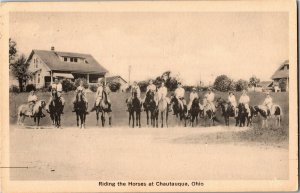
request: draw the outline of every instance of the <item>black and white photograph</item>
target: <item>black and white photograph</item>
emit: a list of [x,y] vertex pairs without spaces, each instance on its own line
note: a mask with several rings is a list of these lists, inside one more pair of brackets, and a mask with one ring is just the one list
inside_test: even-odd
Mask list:
[[[271,10],[259,11],[172,11],[165,8],[161,10],[156,7],[141,11],[127,8],[109,11],[109,7],[115,7],[114,3],[104,3],[107,11],[90,11],[75,4],[74,11],[71,3],[49,4],[50,8],[40,3],[31,3],[27,11],[24,4],[15,4],[7,14],[7,63],[2,63],[6,70],[7,84],[1,84],[2,91],[7,93],[7,110],[3,112],[7,121],[8,153],[6,157],[8,165],[1,165],[8,174],[8,182],[34,182],[95,181],[94,185],[98,191],[193,191],[223,190],[209,186],[209,181],[236,182],[250,183],[244,187],[222,189],[228,191],[269,190],[297,190],[297,178],[291,160],[297,161],[293,140],[297,141],[297,94],[296,71],[295,42],[291,42],[293,14],[290,8],[291,1],[280,11]],[[256,186],[248,185],[252,182],[282,182],[282,185]],[[180,8],[182,4],[170,2]],[[247,2],[254,7],[258,5]],[[26,188],[19,191],[31,190]]]

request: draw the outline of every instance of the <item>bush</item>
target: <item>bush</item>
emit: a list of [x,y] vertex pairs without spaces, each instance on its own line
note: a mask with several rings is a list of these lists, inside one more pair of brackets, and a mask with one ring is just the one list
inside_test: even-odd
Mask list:
[[75,80],[75,84],[76,88],[80,85],[80,81],[83,81],[83,86],[85,89],[89,88],[89,86],[86,79],[82,78],[79,78]]
[[120,89],[121,85],[121,83],[117,82],[113,82],[115,81],[108,83],[108,86],[112,92],[116,92]]
[[184,90],[187,92],[191,92],[193,87],[194,86],[183,86]]
[[26,85],[26,87],[25,91],[28,92],[32,91],[33,89],[35,92],[36,88],[35,85],[31,84],[27,84],[29,85]]
[[20,91],[19,87],[15,85],[11,85],[9,89],[9,92],[15,93],[19,93]]
[[237,91],[241,91],[245,89],[246,91],[248,88],[248,82],[245,80],[239,79],[241,80],[238,80],[235,84],[235,90]]
[[98,86],[94,84],[90,84],[92,85],[89,85],[89,89],[93,92],[96,92],[98,88]]
[[214,88],[219,91],[226,92],[230,90],[234,90],[234,84],[233,80],[231,80],[228,76],[224,75],[222,75],[218,76],[215,80],[214,84]]
[[62,87],[63,91],[68,92],[76,89],[76,88],[75,84],[71,81],[67,79],[66,79],[62,81]]

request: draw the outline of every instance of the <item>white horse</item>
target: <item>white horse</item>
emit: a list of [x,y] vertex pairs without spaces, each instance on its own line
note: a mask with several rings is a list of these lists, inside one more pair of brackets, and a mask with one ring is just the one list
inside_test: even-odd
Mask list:
[[[42,112],[42,109],[44,109],[46,105],[46,102],[43,100],[39,100],[34,104],[33,109],[32,118],[34,118],[34,121],[36,125],[36,127],[39,127],[40,118],[44,117],[45,116]],[[18,112],[17,117],[18,115],[17,124],[20,125],[24,125],[24,121],[26,116],[28,116],[29,112],[31,111],[29,105],[30,104],[23,104],[18,107]]]
[[279,105],[275,104],[273,104],[270,110],[270,114],[268,116],[268,110],[266,106],[262,105],[254,106],[254,116],[257,116],[258,112],[261,115],[262,119],[262,128],[267,127],[268,127],[268,121],[271,117],[272,118],[275,120],[275,125],[276,127],[280,127],[281,125],[281,121],[283,113],[282,109]]

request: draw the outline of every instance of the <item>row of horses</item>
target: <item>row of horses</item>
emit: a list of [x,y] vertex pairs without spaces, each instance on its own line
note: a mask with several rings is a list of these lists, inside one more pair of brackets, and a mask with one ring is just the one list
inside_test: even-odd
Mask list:
[[[126,99],[127,109],[129,116],[129,127],[141,127],[141,112],[144,110],[146,114],[147,125],[158,127],[160,119],[160,127],[168,126],[168,117],[171,108],[178,121],[178,125],[182,123],[186,126],[189,124],[193,127],[198,124],[198,119],[203,117],[205,126],[210,125],[214,125],[217,120],[216,114],[212,108],[204,106],[198,97],[193,100],[189,111],[187,111],[187,105],[181,105],[176,97],[172,96],[168,102],[164,97],[157,100],[157,94],[149,90],[146,95],[145,99],[142,103],[138,98],[136,92],[133,97]],[[237,113],[228,102],[221,98],[216,99],[216,108],[221,110],[226,126],[229,126],[230,117],[235,118],[235,126],[248,126],[252,124],[252,118],[260,114],[263,119],[262,124],[263,127],[268,126],[268,120],[269,116],[267,110],[259,106],[249,106],[250,112],[247,112],[245,105],[241,104],[237,105]],[[102,126],[105,126],[106,120],[106,114],[108,117],[108,124],[112,126],[111,110],[108,102],[106,93],[104,93],[99,105],[95,107],[97,126],[100,118],[101,120]],[[49,111],[50,117],[54,126],[58,128],[61,126],[62,103],[55,90],[53,93],[53,99],[49,106]],[[74,110],[76,114],[77,126],[84,129],[86,118],[87,106],[83,98],[83,94],[80,91],[76,96]],[[46,106],[46,102],[42,100],[36,102],[33,109],[33,118],[36,126],[39,126],[40,120],[45,115],[41,112]],[[28,104],[23,104],[18,109],[18,124],[23,124],[24,120],[27,115],[26,112],[28,109]],[[282,111],[279,105],[273,105],[273,115],[276,119],[276,125],[280,126]]]
[[[165,121],[165,125],[168,126],[168,114],[171,107],[173,112],[173,113],[179,121],[179,123],[183,122],[184,126],[191,125],[192,127],[198,124],[198,119],[203,117],[205,126],[210,125],[215,125],[215,122],[218,121],[214,109],[203,105],[200,99],[196,98],[193,100],[189,111],[187,109],[187,105],[181,105],[176,97],[172,96],[169,103],[166,100],[162,99],[157,100],[154,92],[150,91],[146,93],[145,101],[140,102],[135,94],[131,101],[125,100],[128,106],[129,116],[129,127],[132,120],[132,127],[137,126],[141,127],[140,121],[142,109],[146,112],[147,125],[150,125],[154,127],[158,127],[159,115],[161,119],[161,127],[163,127]],[[273,105],[273,115],[269,116],[267,109],[264,107],[259,105],[253,106],[249,106],[250,113],[248,112],[244,104],[240,103],[237,107],[237,110],[227,101],[221,98],[216,99],[216,104],[215,108],[220,108],[225,121],[225,125],[229,127],[229,121],[231,117],[235,119],[235,126],[243,127],[252,125],[252,119],[260,114],[262,118],[262,127],[268,127],[268,120],[271,116],[275,117],[277,127],[280,126],[282,111],[281,107],[278,105]]]

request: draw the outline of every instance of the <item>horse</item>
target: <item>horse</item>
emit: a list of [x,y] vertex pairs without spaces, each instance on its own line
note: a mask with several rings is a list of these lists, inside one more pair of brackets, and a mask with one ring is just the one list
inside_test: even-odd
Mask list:
[[128,99],[126,99],[126,102],[129,114],[129,126],[130,128],[131,118],[132,120],[132,125],[133,129],[135,125],[135,114],[136,116],[136,126],[137,126],[141,127],[141,123],[140,121],[142,105],[140,101],[137,97],[137,93],[135,92],[134,91],[134,96],[132,98]]
[[179,116],[180,121],[184,120],[185,122],[185,126],[186,126],[187,110],[187,106],[185,105],[183,105],[183,108],[180,104],[178,100],[175,96],[172,96],[170,102],[171,103],[174,115],[178,118]]
[[62,107],[62,103],[60,99],[57,94],[57,92],[58,91],[54,90],[52,92],[52,100],[49,105],[49,111],[50,117],[54,126],[58,128],[61,126],[61,121]]
[[274,104],[271,108],[270,115],[268,115],[268,112],[267,107],[266,107],[262,105],[258,105],[253,107],[254,109],[254,117],[256,117],[259,113],[263,119],[262,122],[262,128],[267,127],[268,127],[268,119],[271,117],[275,118],[275,126],[279,127],[281,126],[282,112],[282,108],[278,105]]
[[163,129],[164,123],[164,116],[165,118],[166,127],[168,127],[168,116],[169,106],[166,98],[160,98],[158,101],[158,109],[159,113],[161,116],[161,126]]
[[111,111],[112,113],[111,107],[108,101],[107,93],[104,91],[103,90],[102,97],[102,98],[99,104],[99,105],[96,106],[96,112],[97,126],[99,121],[99,115],[101,111],[101,117],[102,127],[106,126],[105,125],[105,114],[106,112],[109,118],[109,123],[110,127],[112,125],[111,118],[112,120],[111,115]]
[[232,105],[228,102],[221,98],[219,98],[217,99],[217,103],[216,108],[221,107],[223,117],[224,117],[226,127],[227,126],[229,126],[229,121],[230,117],[234,117],[236,120],[236,127],[238,124],[238,120],[236,116],[235,115],[235,110]]
[[198,117],[201,111],[200,109],[199,100],[200,99],[196,98],[192,101],[191,107],[188,114],[190,115],[188,115],[190,118],[190,123],[192,127],[194,126],[194,122],[196,119],[196,124],[198,124]]
[[[42,109],[45,109],[46,103],[44,100],[39,100],[34,104],[32,117],[34,118],[34,121],[36,128],[39,128],[40,119],[44,117],[45,116],[42,112]],[[29,104],[23,104],[18,107],[18,112],[17,116],[18,116],[17,120],[17,124],[20,125],[24,125],[24,121],[26,116],[29,116],[27,115],[29,108]]]
[[[76,96],[76,99],[74,104],[75,108],[74,111],[75,109],[77,123],[77,127],[81,126],[79,127],[81,128],[85,128],[86,114],[87,107],[86,103],[83,98],[83,94],[82,92],[78,92]],[[80,120],[80,125],[79,122],[79,118]]]
[[149,112],[150,114],[150,122],[151,126],[156,127],[154,126],[158,127],[158,106],[156,105],[155,98],[155,93],[153,91],[149,90],[146,94],[145,100],[143,104],[144,109],[146,113],[147,119],[147,125],[149,125]]
[[[238,111],[236,121],[236,126],[244,127],[245,125],[250,126],[252,125],[252,120],[254,113],[256,110],[251,106],[249,106],[250,112],[247,112],[247,109],[246,109],[244,104],[240,103],[237,108],[238,108]],[[247,119],[247,123],[246,125],[246,121]]]
[[213,125],[213,126],[215,125],[215,121],[217,121],[215,113],[213,109],[210,105],[210,104],[205,105],[200,103],[199,102],[200,110],[201,111],[203,111],[203,116],[205,124],[206,127],[207,125],[207,120],[209,120],[209,126]]

